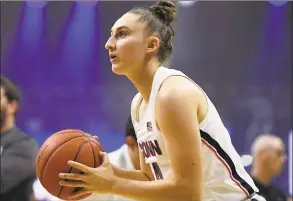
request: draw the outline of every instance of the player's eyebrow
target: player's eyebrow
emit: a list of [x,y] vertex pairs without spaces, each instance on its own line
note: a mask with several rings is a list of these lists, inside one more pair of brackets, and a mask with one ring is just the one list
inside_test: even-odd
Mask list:
[[[130,30],[130,28],[126,26],[121,26],[117,28],[116,27],[116,32],[122,29],[126,29]],[[111,34],[112,36],[113,32],[113,29],[112,27],[110,35]]]

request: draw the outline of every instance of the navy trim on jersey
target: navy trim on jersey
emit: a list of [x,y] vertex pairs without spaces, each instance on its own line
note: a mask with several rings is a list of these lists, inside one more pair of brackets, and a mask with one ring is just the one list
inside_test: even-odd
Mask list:
[[201,138],[206,141],[209,145],[213,147],[219,156],[226,162],[229,167],[231,175],[238,183],[239,181],[240,188],[242,187],[249,193],[247,194],[252,194],[255,192],[253,188],[243,179],[242,180],[241,176],[237,173],[236,168],[232,160],[229,156],[222,148],[217,141],[212,138],[209,134],[201,130],[200,129]]

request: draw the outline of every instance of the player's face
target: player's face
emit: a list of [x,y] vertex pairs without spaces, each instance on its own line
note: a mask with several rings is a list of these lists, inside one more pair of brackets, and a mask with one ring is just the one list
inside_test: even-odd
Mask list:
[[105,47],[109,52],[110,60],[112,64],[112,71],[117,74],[124,75],[128,75],[134,72],[141,66],[142,66],[145,59],[146,51],[146,41],[145,24],[137,22],[139,15],[129,13],[125,13],[121,18],[116,21],[111,30],[111,35],[106,44]]

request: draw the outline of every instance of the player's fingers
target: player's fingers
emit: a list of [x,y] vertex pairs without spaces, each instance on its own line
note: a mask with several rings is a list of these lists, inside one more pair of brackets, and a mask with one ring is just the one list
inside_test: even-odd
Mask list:
[[59,185],[67,187],[71,187],[82,188],[86,188],[87,186],[87,184],[85,182],[81,181],[76,181],[68,180],[64,181],[66,180],[61,180],[60,182],[59,180]]
[[92,136],[97,140],[98,140],[98,136]]
[[63,179],[74,180],[85,181],[85,177],[87,176],[84,175],[72,173],[60,173],[59,176],[59,178]]
[[102,158],[102,162],[103,160],[102,164],[110,163],[108,155],[106,152],[102,152],[101,150],[100,155]]
[[82,172],[86,173],[90,173],[91,168],[83,164],[73,161],[68,161],[68,165],[70,165],[70,166],[82,171]]
[[74,199],[82,196],[89,193],[93,193],[91,191],[86,189],[87,188],[75,188],[73,192],[69,197],[69,199]]

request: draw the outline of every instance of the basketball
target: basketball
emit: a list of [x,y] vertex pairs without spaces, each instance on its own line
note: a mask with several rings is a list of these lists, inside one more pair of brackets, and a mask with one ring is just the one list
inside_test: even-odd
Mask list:
[[[36,162],[36,173],[39,180],[42,185],[50,194],[63,200],[70,200],[68,197],[71,193],[80,190],[77,188],[63,187],[59,185],[60,178],[59,177],[59,173],[80,173],[79,170],[75,169],[68,165],[69,160],[75,161],[81,163],[90,167],[98,167],[101,163],[101,159],[99,155],[99,152],[104,150],[101,145],[97,139],[86,133],[82,131],[78,130],[63,130],[56,133],[51,136],[44,142],[39,151]],[[87,194],[75,199],[82,199],[91,195],[92,194]]]

